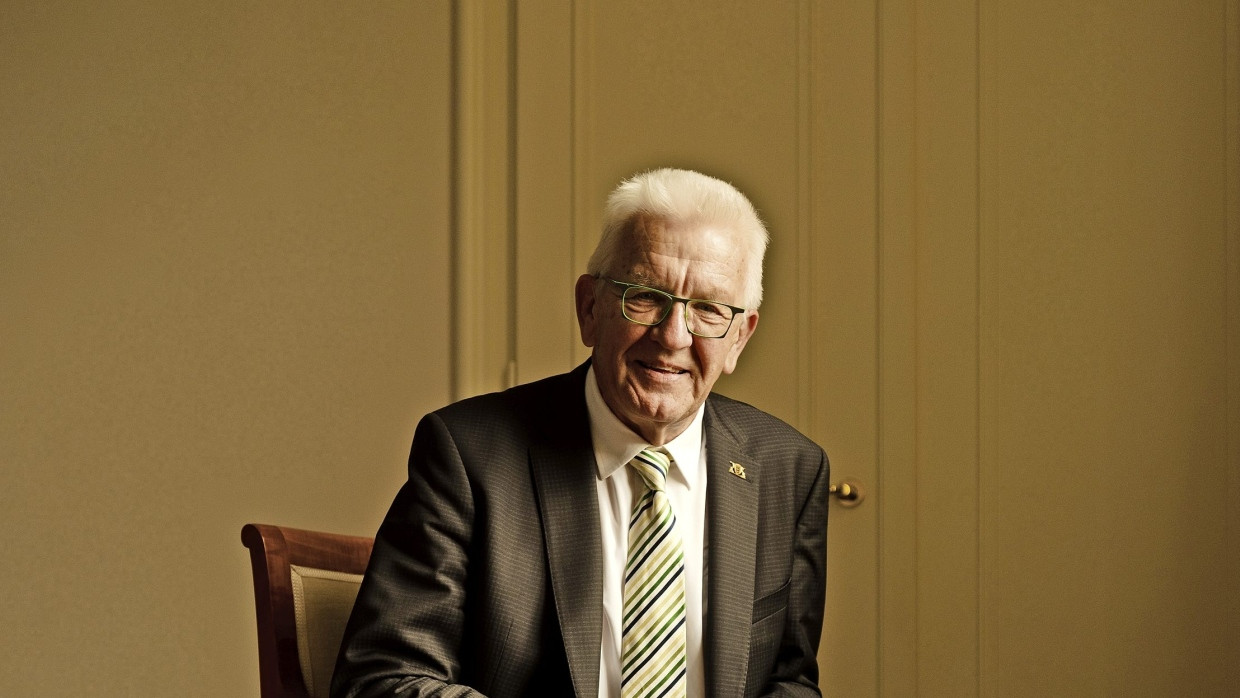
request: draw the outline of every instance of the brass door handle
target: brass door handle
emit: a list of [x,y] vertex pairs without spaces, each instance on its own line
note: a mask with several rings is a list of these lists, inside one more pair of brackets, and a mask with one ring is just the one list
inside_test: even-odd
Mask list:
[[835,497],[841,506],[847,508],[857,507],[864,500],[864,493],[859,484],[854,481],[844,480],[837,484],[830,484],[828,490],[829,495]]

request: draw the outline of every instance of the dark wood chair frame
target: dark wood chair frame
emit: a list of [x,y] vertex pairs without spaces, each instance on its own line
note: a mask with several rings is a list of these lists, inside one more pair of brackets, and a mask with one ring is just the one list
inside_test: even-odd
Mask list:
[[262,698],[310,698],[300,665],[290,565],[296,565],[354,574],[364,573],[373,545],[371,538],[312,531],[274,525],[250,523],[244,526],[241,533],[242,542],[250,551],[254,585]]

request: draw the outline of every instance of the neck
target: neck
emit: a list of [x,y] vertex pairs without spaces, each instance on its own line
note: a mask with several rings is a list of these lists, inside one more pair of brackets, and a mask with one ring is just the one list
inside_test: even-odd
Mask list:
[[681,422],[649,425],[636,425],[621,419],[626,425],[652,446],[658,447],[664,445],[682,434],[693,420]]

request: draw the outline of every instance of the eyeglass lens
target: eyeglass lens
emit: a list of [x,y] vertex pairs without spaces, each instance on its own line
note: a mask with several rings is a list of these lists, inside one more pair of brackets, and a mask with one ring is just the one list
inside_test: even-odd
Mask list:
[[[674,297],[657,290],[639,287],[627,287],[623,296],[623,307],[626,318],[636,323],[646,325],[658,325],[666,318],[675,303]],[[688,331],[692,334],[708,338],[716,338],[724,336],[730,327],[733,317],[733,311],[723,304],[700,300],[687,301],[685,318]]]

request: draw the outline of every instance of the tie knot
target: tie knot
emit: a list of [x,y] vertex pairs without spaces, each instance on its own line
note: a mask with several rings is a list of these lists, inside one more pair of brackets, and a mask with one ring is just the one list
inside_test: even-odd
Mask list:
[[668,471],[672,460],[670,454],[662,448],[648,448],[643,450],[628,463],[640,474],[649,489],[656,491],[664,491]]

